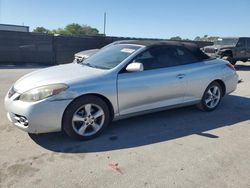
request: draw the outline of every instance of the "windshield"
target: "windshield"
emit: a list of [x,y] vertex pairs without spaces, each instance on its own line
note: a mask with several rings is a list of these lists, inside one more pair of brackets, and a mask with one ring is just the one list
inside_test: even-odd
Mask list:
[[226,45],[235,46],[237,43],[239,39],[237,38],[219,38],[218,40],[213,43],[216,45]]
[[111,69],[115,67],[132,54],[140,48],[139,46],[126,44],[121,44],[117,45],[114,45],[104,48],[97,53],[87,59],[85,59],[82,63],[82,64],[97,68],[106,69]]

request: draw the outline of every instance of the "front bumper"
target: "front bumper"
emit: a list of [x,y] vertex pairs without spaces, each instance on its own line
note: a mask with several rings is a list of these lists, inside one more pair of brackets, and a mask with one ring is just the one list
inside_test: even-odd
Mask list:
[[35,102],[24,102],[19,100],[15,100],[11,97],[5,96],[5,107],[7,111],[7,117],[14,125],[20,129],[29,133],[44,133],[61,131],[62,120],[63,114],[66,108],[72,100],[66,100],[50,101],[46,99],[41,101]]
[[237,86],[239,81],[239,77],[237,73],[235,72],[234,71],[233,76],[231,72],[227,72],[223,80],[225,84],[226,88],[226,94],[230,94],[231,93],[237,89]]

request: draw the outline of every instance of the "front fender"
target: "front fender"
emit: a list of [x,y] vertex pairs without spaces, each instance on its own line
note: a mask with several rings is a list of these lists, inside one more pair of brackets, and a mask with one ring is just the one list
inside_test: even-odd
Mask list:
[[111,76],[94,79],[93,80],[83,81],[71,84],[68,89],[64,92],[60,93],[60,94],[55,96],[50,99],[51,100],[55,101],[56,100],[73,100],[83,95],[94,94],[100,95],[104,97],[109,100],[109,101],[113,107],[114,111],[114,115],[118,113],[118,106],[116,82],[117,77],[115,75],[111,75]]
[[232,50],[228,49],[223,49],[224,50],[220,50],[218,53],[218,55],[222,56],[220,57],[231,55],[229,56],[233,56]]

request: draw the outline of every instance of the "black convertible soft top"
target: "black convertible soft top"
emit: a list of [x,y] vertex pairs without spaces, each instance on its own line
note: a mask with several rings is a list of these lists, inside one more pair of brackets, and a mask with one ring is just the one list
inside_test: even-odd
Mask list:
[[199,47],[193,42],[184,42],[178,41],[160,40],[131,40],[129,41],[119,41],[119,44],[132,44],[141,45],[145,46],[149,48],[155,47],[166,46],[179,46],[187,48],[187,49],[195,55],[195,57],[201,60],[209,59],[210,57],[201,51]]

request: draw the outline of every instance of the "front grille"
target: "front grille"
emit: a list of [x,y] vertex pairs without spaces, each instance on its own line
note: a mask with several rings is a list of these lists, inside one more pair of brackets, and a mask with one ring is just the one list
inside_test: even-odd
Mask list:
[[24,127],[28,127],[28,121],[26,117],[16,114],[14,114],[14,119],[17,121],[15,122]]
[[204,51],[206,53],[216,53],[217,51],[217,49],[211,48],[205,48]]

